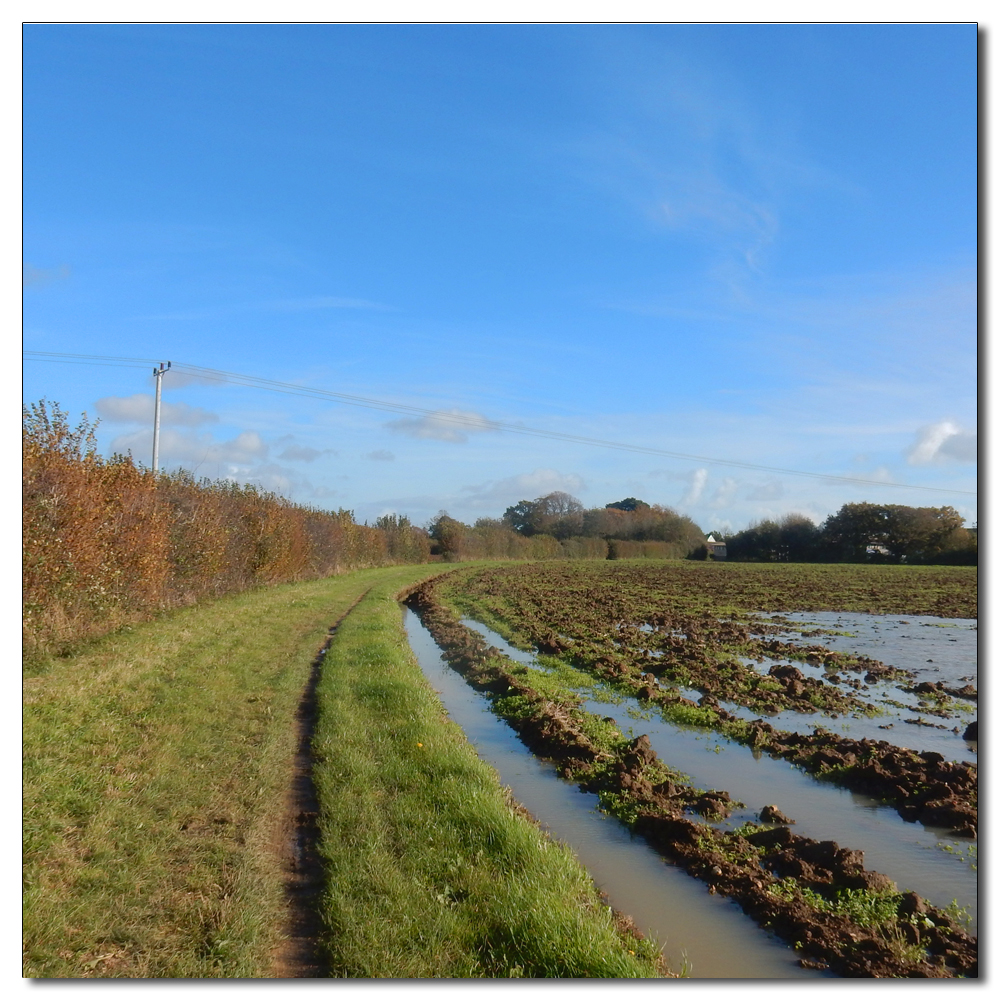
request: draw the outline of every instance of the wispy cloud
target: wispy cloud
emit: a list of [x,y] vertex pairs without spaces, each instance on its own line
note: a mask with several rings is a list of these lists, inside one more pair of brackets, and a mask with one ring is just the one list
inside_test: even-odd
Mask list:
[[[246,474],[258,462],[266,457],[269,449],[259,434],[253,431],[244,431],[229,441],[217,441],[208,433],[198,435],[166,428],[160,434],[160,458],[164,465],[181,465],[193,471],[206,464],[220,464],[227,475]],[[138,461],[145,461],[145,456],[150,455],[152,448],[152,428],[121,435],[112,441],[110,450],[115,453],[132,454]]]
[[273,463],[262,463],[245,472],[232,474],[230,478],[257,485],[266,490],[288,497],[298,497],[300,502],[305,500],[324,502],[339,496],[343,496],[342,492],[329,486],[314,483],[295,469]]
[[692,506],[696,504],[701,497],[708,478],[708,470],[705,468],[698,468],[690,473],[690,484],[688,489],[685,493],[680,502],[681,506]]
[[928,465],[955,462],[968,464],[977,462],[978,437],[976,431],[965,430],[952,421],[944,420],[937,423],[923,427],[916,433],[916,441],[907,453],[907,460],[910,465]]
[[380,449],[368,453],[362,456],[365,459],[377,461],[394,461],[396,457],[392,452],[384,449]]
[[42,287],[51,283],[68,278],[70,274],[69,266],[63,265],[53,269],[39,268],[25,261],[22,266],[22,287]]
[[728,247],[740,263],[756,273],[761,270],[760,254],[776,239],[779,227],[778,218],[774,206],[729,187],[717,177],[687,177],[674,180],[669,194],[659,205],[660,218],[669,228],[689,232],[713,245]]
[[585,482],[576,474],[561,473],[551,468],[538,468],[531,472],[497,480],[491,480],[481,484],[463,487],[463,492],[469,495],[462,502],[476,509],[500,510],[523,499],[533,499],[557,491],[576,493],[586,488]]
[[600,82],[605,113],[602,127],[576,146],[581,170],[655,230],[679,239],[694,240],[706,249],[704,277],[727,288],[736,299],[743,299],[749,279],[766,271],[766,250],[777,242],[782,230],[782,214],[790,195],[807,190],[845,188],[844,182],[811,160],[786,122],[762,117],[762,106],[746,92],[741,80],[717,65],[712,70],[679,47],[633,39],[595,46],[594,79]]
[[465,443],[468,439],[468,434],[498,430],[498,425],[484,416],[474,412],[451,409],[438,411],[429,415],[417,418],[405,418],[387,422],[384,426],[393,431],[413,438],[438,440],[456,443]]
[[314,296],[302,298],[278,300],[266,304],[272,309],[293,311],[319,309],[350,309],[361,310],[394,311],[394,307],[364,299],[333,296]]
[[753,487],[746,493],[746,499],[753,501],[770,501],[779,499],[783,497],[785,493],[785,488],[779,481],[775,480],[770,481]]
[[739,484],[737,480],[730,477],[726,477],[715,491],[709,503],[709,507],[714,510],[724,509],[730,506],[736,494]]
[[890,469],[884,465],[878,465],[865,477],[875,482],[882,483],[893,483],[897,481]]
[[[97,413],[103,419],[113,423],[151,423],[154,415],[154,396],[145,394],[136,394],[126,397],[103,397],[96,402]],[[201,408],[191,406],[185,403],[173,403],[162,401],[160,416],[161,424],[193,427],[216,422],[220,419],[217,415]]]
[[279,460],[294,461],[311,463],[321,456],[328,454],[337,454],[334,450],[329,448],[320,450],[308,446],[294,445],[290,445],[284,449],[280,455],[278,456]]

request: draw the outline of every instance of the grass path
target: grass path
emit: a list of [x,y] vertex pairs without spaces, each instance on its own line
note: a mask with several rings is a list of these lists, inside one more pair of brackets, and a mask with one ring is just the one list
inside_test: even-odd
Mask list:
[[581,868],[511,808],[496,780],[446,718],[407,648],[394,594],[441,568],[415,566],[357,572],[330,579],[257,591],[183,610],[97,643],[25,680],[24,743],[24,976],[64,978],[267,978],[284,925],[284,879],[274,847],[295,748],[293,718],[312,662],[330,627],[362,594],[371,593],[344,621],[327,655],[321,682],[318,780],[327,873],[325,948],[333,974],[355,976],[654,975],[651,948],[620,936]]
[[397,588],[434,572],[429,566],[361,571],[325,580],[260,590],[189,608],[99,642],[25,682],[24,741],[24,838],[25,842],[24,975],[47,977],[258,977],[268,975],[283,902],[282,877],[269,846],[282,806],[294,739],[292,719],[312,661],[330,625],[378,580]]
[[328,880],[324,904],[327,957],[333,977],[656,977],[656,951],[649,941],[636,941],[601,902],[588,875],[570,851],[550,840],[514,809],[497,782],[496,773],[479,759],[458,726],[448,720],[408,647],[394,587],[378,584],[339,628],[325,661],[318,689],[320,715],[315,744],[318,759],[315,776],[321,807],[320,826]]

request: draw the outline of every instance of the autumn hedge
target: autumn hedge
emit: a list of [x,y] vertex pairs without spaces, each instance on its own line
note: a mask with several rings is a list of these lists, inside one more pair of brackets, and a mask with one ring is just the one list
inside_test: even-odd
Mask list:
[[380,518],[377,527],[356,524],[351,511],[327,512],[304,507],[252,486],[195,478],[185,471],[155,474],[121,455],[106,459],[97,454],[94,427],[85,417],[74,429],[60,408],[43,400],[23,410],[23,583],[24,649],[28,659],[66,652],[84,641],[171,608],[263,585],[320,578],[355,568],[428,561],[429,543],[426,533],[411,526],[405,516]]

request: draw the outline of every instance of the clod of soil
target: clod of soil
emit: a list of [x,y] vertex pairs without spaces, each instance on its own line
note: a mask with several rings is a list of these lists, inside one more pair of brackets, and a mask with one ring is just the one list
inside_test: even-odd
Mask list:
[[759,816],[761,822],[766,823],[789,825],[795,822],[789,818],[784,814],[774,805],[766,805],[761,810]]
[[[435,599],[437,580],[417,588],[407,600],[434,637],[449,663],[476,687],[498,698],[517,692],[531,708],[506,717],[533,751],[560,763],[563,775],[587,789],[611,794],[618,805],[617,814],[661,852],[710,885],[708,890],[734,898],[751,917],[803,951],[808,962],[824,963],[841,975],[856,977],[941,977],[977,975],[977,942],[946,914],[913,894],[898,894],[887,876],[865,869],[861,852],[795,835],[784,825],[768,829],[721,832],[684,814],[727,815],[731,799],[725,791],[701,791],[678,779],[661,777],[668,772],[644,735],[625,743],[614,753],[597,748],[581,729],[578,710],[542,698],[511,671],[513,664],[476,634],[466,629]],[[816,738],[777,733],[764,722],[755,731],[768,748],[798,754],[808,747],[814,760],[823,752],[826,765],[856,768],[858,777],[876,781],[915,771],[940,777],[927,794],[943,795],[968,778],[968,771],[931,752],[919,755],[870,741],[847,741],[818,748]],[[851,892],[865,894],[865,900],[899,901],[873,927],[851,915]],[[934,818],[962,805],[953,797],[923,803]],[[868,751],[862,760],[852,747],[856,742]]]

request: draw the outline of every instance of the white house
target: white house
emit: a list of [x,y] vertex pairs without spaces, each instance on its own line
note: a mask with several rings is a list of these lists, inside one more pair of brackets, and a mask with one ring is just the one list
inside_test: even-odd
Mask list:
[[727,555],[726,542],[715,540],[714,535],[710,534],[707,538],[705,543],[710,555],[716,559],[726,559]]

